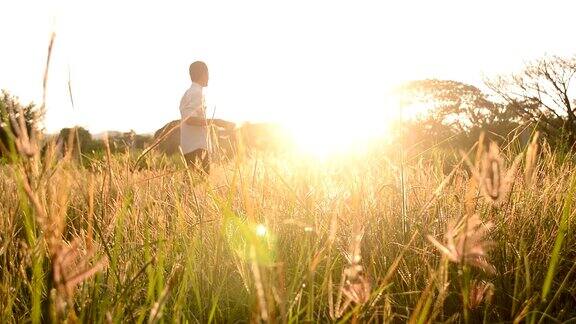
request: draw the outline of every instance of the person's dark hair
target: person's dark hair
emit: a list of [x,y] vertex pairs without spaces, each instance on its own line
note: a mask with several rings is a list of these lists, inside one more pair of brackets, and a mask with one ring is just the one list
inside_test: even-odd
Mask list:
[[190,77],[192,82],[198,81],[203,76],[208,73],[208,69],[206,64],[204,62],[200,61],[195,61],[190,65],[189,70]]

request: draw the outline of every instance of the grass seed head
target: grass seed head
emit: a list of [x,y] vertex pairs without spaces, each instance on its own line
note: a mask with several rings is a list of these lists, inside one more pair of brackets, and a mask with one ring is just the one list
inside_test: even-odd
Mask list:
[[517,155],[509,169],[507,169],[499,148],[497,144],[492,142],[487,153],[485,153],[481,161],[479,170],[470,163],[468,163],[474,176],[480,185],[480,190],[486,201],[495,206],[500,206],[506,201],[511,191],[515,179],[517,168],[522,156],[521,154]]
[[80,242],[78,238],[70,244],[60,243],[58,248],[53,247],[52,256],[52,264],[53,282],[56,289],[56,299],[57,305],[66,305],[66,301],[72,301],[76,287],[81,283],[91,277],[96,273],[107,266],[108,263],[105,257],[96,262],[90,264],[93,258],[94,250],[90,251],[83,251],[80,246]]
[[464,265],[465,264],[476,267],[490,273],[495,273],[495,268],[487,261],[487,253],[493,245],[493,242],[486,239],[485,236],[492,226],[491,222],[483,224],[478,215],[476,214],[471,217],[464,217],[461,221],[456,224],[453,223],[449,224],[445,236],[445,242],[444,245],[428,234],[427,239],[446,257],[452,262]]
[[526,155],[526,161],[524,173],[526,183],[529,184],[531,183],[533,178],[538,152],[538,139],[540,133],[536,132],[527,148]]
[[468,305],[470,309],[476,309],[483,301],[487,304],[491,303],[494,292],[494,285],[491,283],[485,281],[481,281],[473,280],[471,286],[469,297],[469,301]]

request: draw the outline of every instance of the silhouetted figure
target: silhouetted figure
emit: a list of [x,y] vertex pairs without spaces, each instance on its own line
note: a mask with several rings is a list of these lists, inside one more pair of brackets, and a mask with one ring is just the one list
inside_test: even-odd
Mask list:
[[210,170],[210,158],[211,146],[208,128],[211,125],[226,128],[234,128],[236,124],[219,119],[206,119],[206,110],[203,92],[203,88],[208,85],[209,76],[208,69],[205,63],[200,61],[196,61],[190,65],[189,72],[192,83],[190,87],[183,96],[180,103],[180,108],[181,118],[180,145],[185,158],[188,165],[193,167],[197,171],[204,174],[208,174]]

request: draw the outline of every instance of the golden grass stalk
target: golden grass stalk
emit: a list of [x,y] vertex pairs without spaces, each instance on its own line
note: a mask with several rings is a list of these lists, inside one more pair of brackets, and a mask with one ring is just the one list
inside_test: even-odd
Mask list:
[[488,152],[483,154],[480,165],[473,165],[466,156],[465,157],[470,169],[480,186],[480,190],[486,201],[495,206],[501,206],[508,198],[515,179],[517,168],[522,158],[522,154],[517,155],[510,167],[507,169],[499,148],[497,144],[493,142],[490,144]]
[[468,305],[470,309],[474,309],[478,307],[483,302],[490,304],[494,294],[494,284],[484,281],[473,280],[470,286],[469,302]]
[[532,140],[528,146],[526,153],[526,161],[524,173],[526,183],[531,184],[533,180],[535,167],[538,153],[538,142],[539,132],[536,132],[532,139]]
[[457,223],[450,223],[445,234],[445,243],[443,244],[430,235],[427,236],[428,240],[449,260],[454,263],[471,265],[490,273],[495,273],[495,268],[487,261],[487,253],[494,244],[494,242],[488,240],[484,237],[493,225],[490,221],[484,225],[476,213],[471,217],[464,217]]
[[[365,272],[364,268],[361,264],[361,244],[364,233],[364,229],[355,224],[352,234],[349,252],[345,254],[348,264],[343,270],[342,277],[338,293],[336,304],[331,308],[330,313],[333,319],[340,318],[351,304],[362,305],[369,301],[371,293],[371,283],[368,276]],[[331,305],[333,304],[330,297],[329,301]]]
[[[90,249],[82,249],[80,245],[81,238],[75,237],[69,245],[64,238],[69,201],[69,194],[71,189],[67,174],[58,164],[51,161],[44,161],[45,167],[41,166],[37,129],[28,130],[21,110],[18,122],[13,121],[14,129],[14,140],[18,157],[14,171],[16,176],[28,202],[34,211],[35,221],[38,225],[49,256],[54,292],[50,292],[55,304],[58,318],[63,318],[67,308],[71,311],[69,315],[74,313],[72,307],[74,293],[77,286],[107,265],[107,259],[103,258],[96,262],[91,262],[96,251],[91,242],[89,243]],[[49,148],[47,158],[55,158]],[[64,162],[70,162],[65,156]],[[52,165],[52,169],[47,168]]]

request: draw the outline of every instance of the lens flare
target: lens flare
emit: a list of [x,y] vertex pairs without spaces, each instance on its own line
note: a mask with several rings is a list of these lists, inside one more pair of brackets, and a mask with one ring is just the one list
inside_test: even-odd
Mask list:
[[266,236],[267,232],[267,230],[266,226],[262,224],[258,224],[255,229],[256,233],[256,235],[262,237]]

